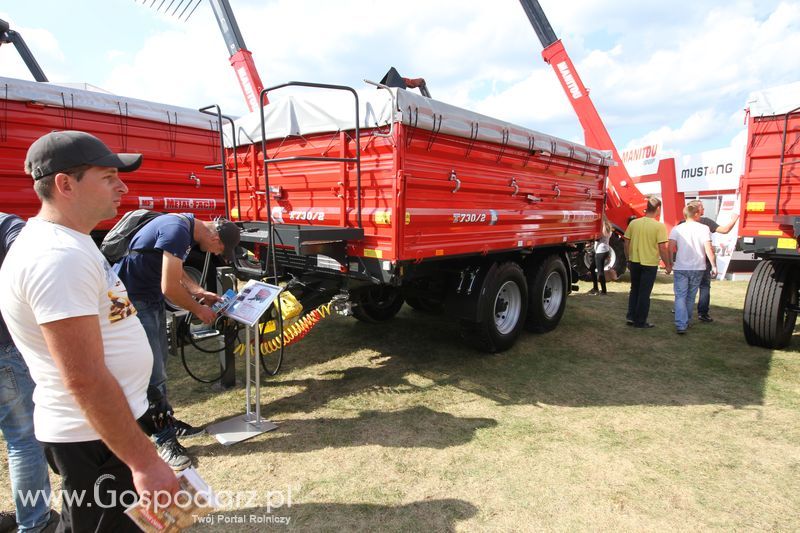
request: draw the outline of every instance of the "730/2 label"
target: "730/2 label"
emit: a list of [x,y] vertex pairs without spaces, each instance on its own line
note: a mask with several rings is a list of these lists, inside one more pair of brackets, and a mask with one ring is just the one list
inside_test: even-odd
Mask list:
[[485,223],[487,220],[487,213],[453,213],[453,223],[456,224],[481,223]]

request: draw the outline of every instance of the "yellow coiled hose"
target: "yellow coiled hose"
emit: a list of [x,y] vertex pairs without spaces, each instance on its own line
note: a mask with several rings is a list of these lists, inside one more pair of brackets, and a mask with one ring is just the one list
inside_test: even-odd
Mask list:
[[[286,346],[298,341],[308,334],[313,327],[322,319],[331,315],[331,303],[327,303],[319,306],[308,313],[299,319],[293,324],[283,329],[282,335],[278,335],[271,339],[265,340],[261,342],[261,353],[266,354],[274,352],[280,349],[281,345]],[[240,355],[244,353],[245,348],[244,344],[240,344],[234,351],[234,353]],[[262,334],[268,326],[268,323],[260,325]]]

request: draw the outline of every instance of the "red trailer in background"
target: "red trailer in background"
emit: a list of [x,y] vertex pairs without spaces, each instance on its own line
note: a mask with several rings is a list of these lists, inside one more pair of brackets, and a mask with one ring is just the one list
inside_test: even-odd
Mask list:
[[[49,131],[72,129],[88,132],[100,138],[114,151],[144,153],[143,163],[138,171],[125,177],[129,192],[123,199],[119,214],[135,209],[144,208],[165,212],[191,212],[200,219],[211,219],[225,214],[223,187],[218,169],[206,169],[208,165],[220,164],[222,156],[217,119],[198,111],[118,96],[107,93],[0,77],[0,206],[0,210],[17,214],[26,219],[36,214],[41,204],[33,191],[31,177],[24,174],[23,167],[27,149],[34,140]],[[102,222],[94,236],[101,239],[104,233],[113,226],[117,219]]]
[[[144,157],[141,168],[124,178],[130,192],[123,197],[117,218],[102,222],[91,234],[98,244],[108,231],[125,212],[141,208],[164,212],[193,213],[199,220],[210,220],[226,214],[222,181],[219,170],[222,155],[217,118],[194,110],[123,97],[106,93],[36,82],[0,77],[0,211],[16,214],[26,219],[38,213],[40,203],[33,190],[31,177],[24,173],[24,159],[30,144],[41,135],[54,130],[76,129],[90,133],[100,138],[114,151],[143,153]],[[195,280],[200,281],[205,268],[205,254],[196,249],[191,251],[184,270]],[[214,287],[214,274],[205,276],[207,286]],[[215,258],[210,271],[217,265]]]
[[275,99],[261,112],[240,119],[235,126],[239,142],[226,167],[237,169],[227,186],[233,219],[244,219],[242,240],[260,260],[260,264],[238,265],[240,274],[290,281],[289,287],[307,309],[315,297],[327,302],[336,293],[342,308],[364,322],[390,320],[406,301],[415,309],[443,309],[461,321],[463,334],[482,350],[493,351],[510,348],[524,328],[541,333],[555,328],[561,318],[572,283],[570,257],[598,237],[610,154],[471,112],[400,89],[384,87],[360,93],[345,87],[292,83],[318,89],[306,95]]
[[741,183],[741,210],[739,229],[738,247],[763,259],[756,268],[749,283],[743,311],[743,328],[748,344],[772,348],[781,348],[789,344],[800,308],[798,294],[800,287],[800,116],[800,82],[756,93],[748,110],[748,140],[746,149],[744,174]]

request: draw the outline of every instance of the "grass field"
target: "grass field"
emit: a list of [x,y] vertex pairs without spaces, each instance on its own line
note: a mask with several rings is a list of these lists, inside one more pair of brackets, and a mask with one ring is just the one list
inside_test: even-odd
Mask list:
[[[611,283],[609,297],[591,296],[582,291],[571,296],[561,326],[547,335],[526,334],[512,350],[491,356],[473,351],[460,342],[456,323],[404,308],[393,322],[375,327],[337,316],[321,323],[305,340],[287,350],[284,372],[264,382],[262,411],[280,426],[277,430],[226,448],[207,435],[186,442],[207,482],[227,495],[240,492],[239,508],[222,510],[211,524],[197,525],[197,531],[259,531],[287,526],[260,522],[282,517],[298,530],[410,531],[653,530],[795,530],[800,527],[800,361],[797,335],[788,351],[772,351],[747,347],[741,332],[741,308],[747,283],[714,283],[712,291],[713,324],[695,324],[684,337],[676,335],[671,321],[672,279],[659,274],[650,315],[657,328],[639,331],[624,325],[628,283]],[[195,423],[221,421],[244,411],[243,388],[221,393],[189,379],[176,358],[170,366],[170,389],[179,417]],[[189,363],[199,372],[213,372],[211,356],[189,354]],[[2,493],[2,508],[11,507],[8,489]],[[3,466],[0,478],[8,488],[8,468]]]

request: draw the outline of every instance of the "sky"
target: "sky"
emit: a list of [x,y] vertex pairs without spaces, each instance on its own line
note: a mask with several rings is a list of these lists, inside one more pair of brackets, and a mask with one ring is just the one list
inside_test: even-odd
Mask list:
[[[751,92],[800,80],[800,1],[796,0],[539,0],[542,7],[571,58],[619,150],[660,141],[665,152],[680,155],[727,147],[743,138],[746,101]],[[293,80],[313,81],[363,87],[363,79],[379,80],[391,65],[407,77],[424,77],[435,99],[581,143],[584,135],[551,67],[542,61],[541,46],[518,0],[333,0],[229,0],[265,86]],[[0,17],[23,36],[51,82],[85,82],[116,94],[194,108],[218,103],[227,115],[241,115],[248,110],[228,59],[228,53],[209,4],[204,0],[187,21],[156,10],[163,0],[4,0],[0,5]],[[33,79],[11,45],[0,46],[0,76]]]

